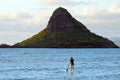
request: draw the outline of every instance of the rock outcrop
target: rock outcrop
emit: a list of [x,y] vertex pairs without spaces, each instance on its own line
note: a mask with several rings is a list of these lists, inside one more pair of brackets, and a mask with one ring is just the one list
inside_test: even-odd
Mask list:
[[89,32],[88,28],[87,30],[86,28],[83,24],[79,22],[71,16],[71,14],[65,9],[61,7],[59,7],[59,8],[55,10],[48,23],[47,27],[46,31],[47,29],[47,32],[67,32],[65,31],[69,32],[73,30],[81,29],[80,30],[80,31],[84,31],[87,32],[85,31]]
[[11,48],[12,46],[6,44],[2,44],[1,43],[0,48]]

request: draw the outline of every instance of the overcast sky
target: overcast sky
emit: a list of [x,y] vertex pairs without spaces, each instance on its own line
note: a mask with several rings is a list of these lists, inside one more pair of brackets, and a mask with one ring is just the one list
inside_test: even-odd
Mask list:
[[0,0],[0,44],[5,43],[11,45],[12,45],[23,40],[28,38],[37,33],[43,29],[46,28],[49,18],[52,14],[53,11],[60,6],[66,8],[72,15],[75,18],[87,26],[87,28],[91,30],[91,32],[93,32],[97,34],[107,38],[114,37],[120,37],[120,0]]

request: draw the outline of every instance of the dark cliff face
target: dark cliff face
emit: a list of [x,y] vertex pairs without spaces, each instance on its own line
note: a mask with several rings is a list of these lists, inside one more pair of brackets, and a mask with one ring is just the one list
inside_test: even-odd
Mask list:
[[66,32],[67,31],[68,32],[72,30],[74,30],[77,29],[75,30],[80,29],[80,31],[85,31],[89,32],[88,28],[87,30],[86,28],[83,24],[79,22],[71,16],[71,14],[65,9],[61,7],[60,7],[56,9],[53,13],[48,23],[47,28],[46,27],[47,32]]

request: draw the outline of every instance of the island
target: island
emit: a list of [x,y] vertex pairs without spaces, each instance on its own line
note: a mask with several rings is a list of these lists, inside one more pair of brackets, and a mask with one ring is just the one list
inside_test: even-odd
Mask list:
[[118,46],[113,43],[113,42],[108,39],[98,35],[92,32],[89,29],[88,30],[86,26],[74,18],[72,16],[65,8],[60,7],[55,10],[50,18],[50,19],[45,29],[44,29],[38,33],[27,39],[22,41],[23,42],[19,42],[13,45],[12,44],[12,48],[118,48]]

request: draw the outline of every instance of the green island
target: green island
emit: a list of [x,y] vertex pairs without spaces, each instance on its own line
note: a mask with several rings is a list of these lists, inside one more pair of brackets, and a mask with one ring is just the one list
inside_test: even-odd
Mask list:
[[[67,10],[61,7],[57,8],[53,13],[52,16],[51,16],[46,28],[38,33],[27,39],[22,41],[23,42],[19,42],[11,46],[13,48],[118,48],[118,46],[116,45],[111,41],[90,31],[85,25],[78,21],[74,18],[71,15]],[[0,48],[2,46],[1,44]],[[10,47],[9,45],[8,47]]]

